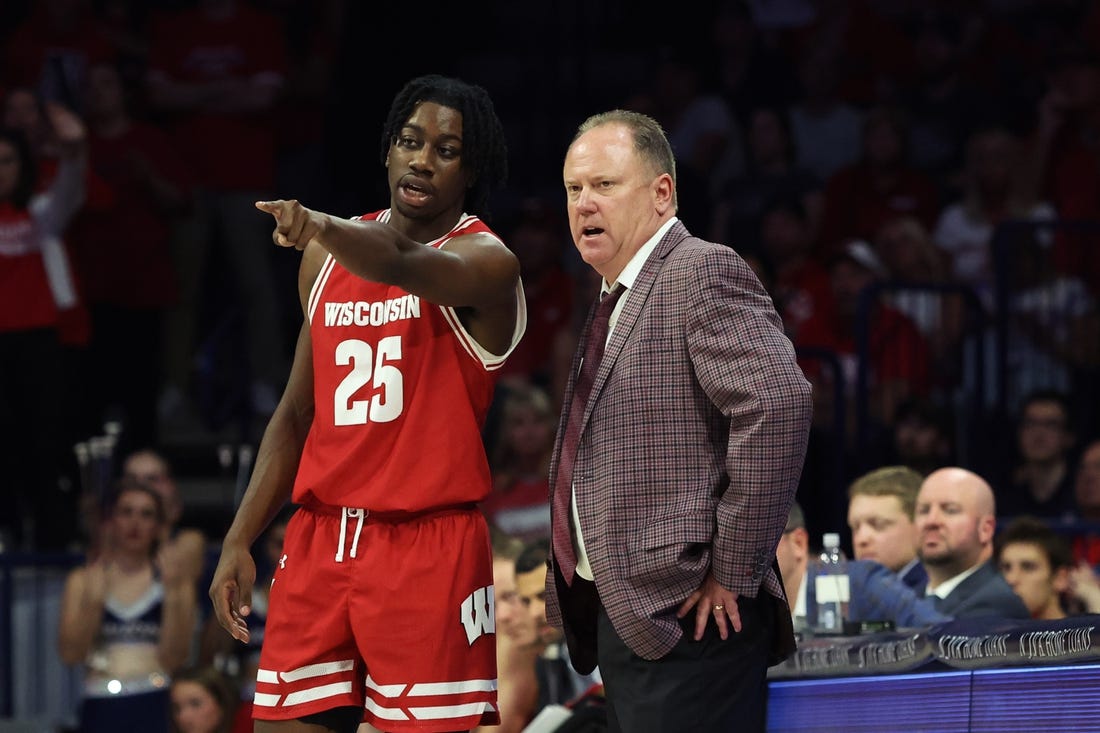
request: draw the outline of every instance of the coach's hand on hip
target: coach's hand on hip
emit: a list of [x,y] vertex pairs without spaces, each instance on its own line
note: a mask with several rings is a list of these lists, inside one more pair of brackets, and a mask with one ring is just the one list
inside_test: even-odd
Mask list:
[[728,621],[735,632],[741,632],[742,626],[737,604],[738,594],[726,589],[717,582],[712,573],[708,573],[702,586],[691,594],[680,607],[677,613],[677,618],[683,618],[695,607],[695,627],[694,640],[702,639],[709,617],[713,617],[718,628],[721,639],[726,640],[729,635]]

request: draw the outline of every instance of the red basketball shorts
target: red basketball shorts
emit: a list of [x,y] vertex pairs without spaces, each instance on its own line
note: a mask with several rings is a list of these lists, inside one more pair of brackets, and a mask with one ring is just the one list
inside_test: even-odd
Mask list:
[[365,721],[385,731],[453,731],[500,723],[496,705],[495,617],[490,548],[486,523],[478,511],[457,508],[392,522],[355,509],[304,507],[294,514],[285,534],[284,555],[274,573],[253,710],[256,719],[287,720],[343,706],[363,707]]

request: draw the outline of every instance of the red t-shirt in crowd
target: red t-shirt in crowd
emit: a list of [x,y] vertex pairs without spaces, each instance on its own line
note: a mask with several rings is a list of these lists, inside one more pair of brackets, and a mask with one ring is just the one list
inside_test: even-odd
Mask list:
[[[151,34],[150,73],[160,74],[177,83],[193,84],[232,79],[282,79],[287,71],[283,29],[276,16],[239,4],[231,16],[222,20],[211,19],[198,8],[155,17]],[[273,185],[275,171],[275,138],[271,110],[242,113],[195,109],[181,114],[176,118],[176,133],[186,160],[194,167],[199,185],[216,190],[267,190]]]
[[938,194],[934,181],[915,169],[903,169],[898,172],[896,180],[889,190],[879,191],[872,187],[870,174],[866,165],[861,163],[840,170],[827,180],[820,240],[822,257],[827,257],[843,242],[854,237],[871,241],[885,222],[900,216],[914,216],[930,231],[934,225],[938,212]]
[[135,123],[119,138],[106,138],[93,134],[90,138],[90,166],[97,178],[111,193],[87,204],[71,225],[68,238],[87,302],[137,307],[156,307],[169,305],[176,299],[177,285],[169,248],[170,220],[158,207],[145,180],[139,173],[141,167],[148,166],[158,175],[188,192],[192,183],[191,173],[173,149],[171,140],[159,129],[140,123]]
[[[906,382],[914,394],[925,394],[929,386],[929,359],[927,345],[914,323],[903,313],[880,303],[871,320],[868,344],[868,355],[870,370],[870,385],[896,381]],[[855,386],[858,362],[857,345],[852,330],[838,328],[834,319],[825,316],[812,318],[803,327],[794,345],[832,350],[839,356],[845,380],[851,389]],[[820,367],[816,362],[801,364],[808,376],[816,374]]]

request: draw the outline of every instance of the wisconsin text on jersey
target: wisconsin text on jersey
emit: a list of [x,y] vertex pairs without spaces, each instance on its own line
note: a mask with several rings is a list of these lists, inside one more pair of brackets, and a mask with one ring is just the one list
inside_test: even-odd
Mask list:
[[355,325],[360,326],[380,326],[393,321],[421,317],[420,297],[408,294],[397,298],[371,302],[363,301],[325,302],[325,326],[330,327]]

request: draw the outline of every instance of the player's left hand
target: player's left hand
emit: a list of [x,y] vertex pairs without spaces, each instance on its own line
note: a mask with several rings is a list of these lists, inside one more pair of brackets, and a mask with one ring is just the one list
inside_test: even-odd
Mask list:
[[296,200],[276,200],[274,201],[255,201],[256,208],[270,214],[275,218],[276,226],[272,238],[276,245],[283,247],[291,247],[302,251],[310,241],[322,233],[328,220],[327,215],[309,209]]
[[708,619],[713,617],[718,628],[720,637],[724,640],[728,638],[730,624],[735,632],[740,632],[742,628],[737,602],[738,594],[726,589],[717,582],[712,573],[708,573],[702,586],[691,594],[680,607],[677,613],[677,618],[684,618],[694,606],[696,619],[694,639],[698,641],[702,638]]

